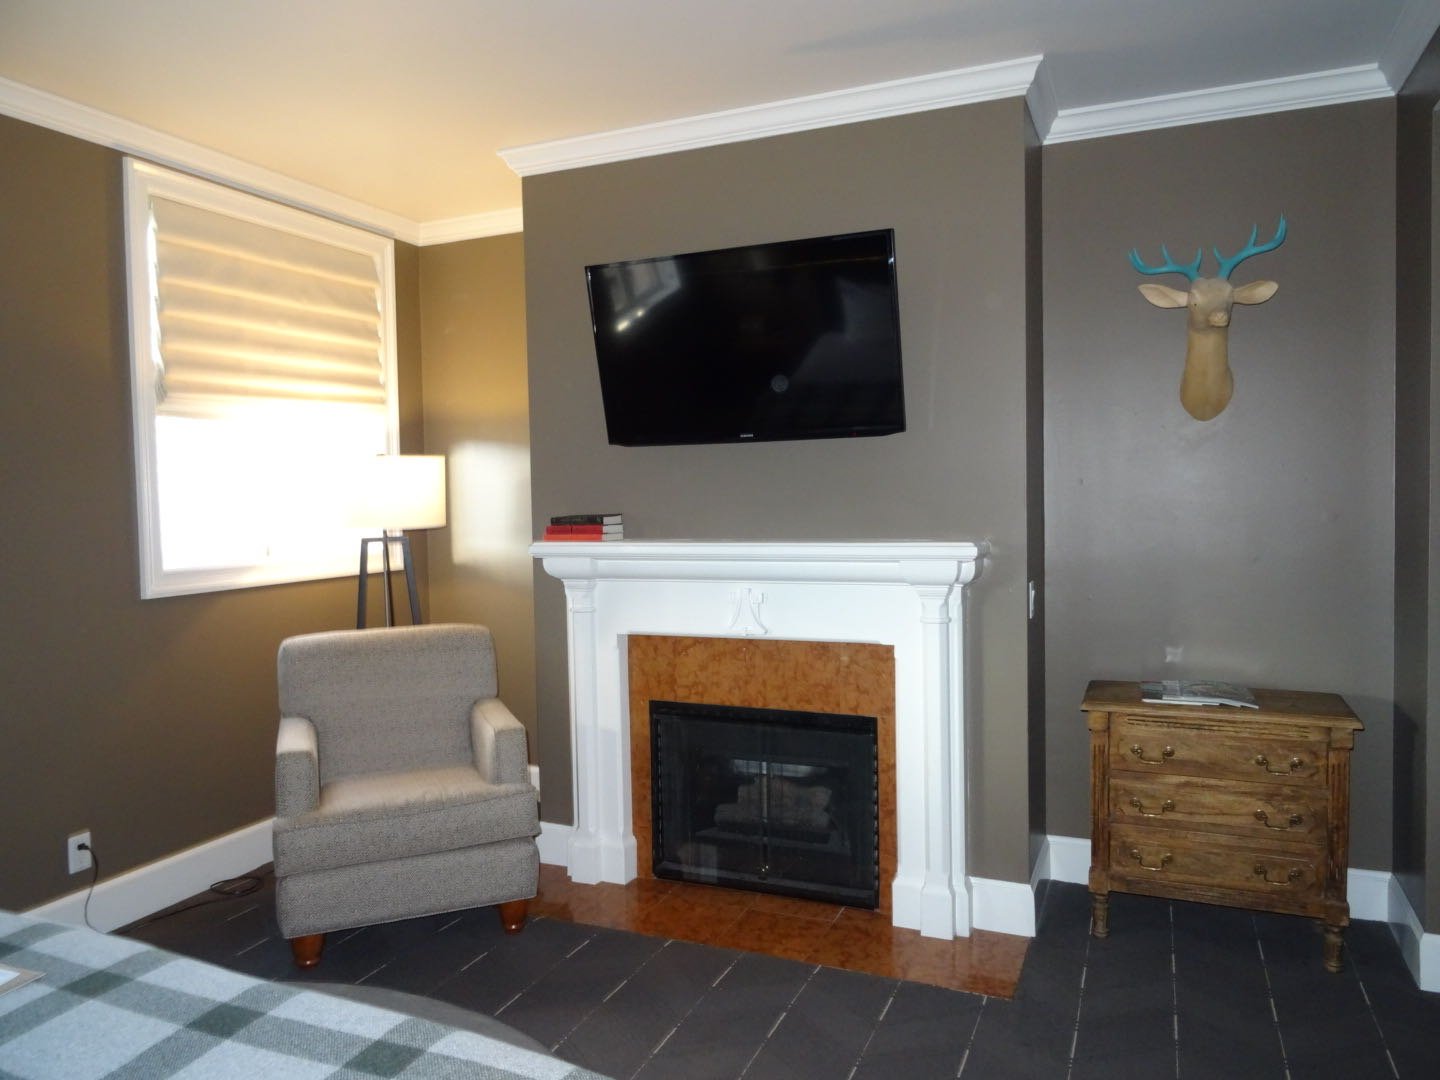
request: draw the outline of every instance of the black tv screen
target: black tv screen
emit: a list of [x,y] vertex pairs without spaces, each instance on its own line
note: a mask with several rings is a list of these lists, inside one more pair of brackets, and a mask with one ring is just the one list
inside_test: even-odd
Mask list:
[[589,266],[586,273],[608,439],[613,444],[631,446],[876,436],[904,431],[905,420],[893,230],[879,230]]

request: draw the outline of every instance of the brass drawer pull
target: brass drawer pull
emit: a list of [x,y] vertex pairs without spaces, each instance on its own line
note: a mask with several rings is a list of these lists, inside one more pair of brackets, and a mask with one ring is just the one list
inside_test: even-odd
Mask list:
[[1279,831],[1284,831],[1301,825],[1303,820],[1300,814],[1293,813],[1288,816],[1287,823],[1282,825],[1274,825],[1269,822],[1267,811],[1258,808],[1254,813],[1254,818],[1267,828]]
[[1254,764],[1263,768],[1272,775],[1286,775],[1302,767],[1304,763],[1300,757],[1291,757],[1287,768],[1275,769],[1271,768],[1269,760],[1264,754],[1254,757]]
[[1129,751],[1139,762],[1147,764],[1164,764],[1166,759],[1173,757],[1175,753],[1174,747],[1168,745],[1163,747],[1160,758],[1145,758],[1142,746],[1137,743],[1130,746]]
[[1163,854],[1160,859],[1158,865],[1149,865],[1144,860],[1141,851],[1137,848],[1131,848],[1130,853],[1131,857],[1136,860],[1140,866],[1148,871],[1157,872],[1162,871],[1173,858],[1172,854],[1168,852]]
[[1298,880],[1303,872],[1297,868],[1289,869],[1284,880],[1273,880],[1268,875],[1268,869],[1265,864],[1257,863],[1254,867],[1254,874],[1261,877],[1269,884],[1279,886],[1288,886]]
[[1149,812],[1144,809],[1144,805],[1138,796],[1132,796],[1130,800],[1130,805],[1138,811],[1141,816],[1156,818],[1161,816],[1167,812],[1173,812],[1175,809],[1174,799],[1167,799],[1162,803],[1158,812]]

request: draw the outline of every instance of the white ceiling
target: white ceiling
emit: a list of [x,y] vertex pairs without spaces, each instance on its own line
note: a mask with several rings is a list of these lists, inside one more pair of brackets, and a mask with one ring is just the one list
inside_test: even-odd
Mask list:
[[1250,84],[1248,112],[1393,92],[1440,23],[1440,0],[224,0],[0,0],[0,111],[29,119],[63,115],[50,125],[137,150],[156,143],[152,156],[237,161],[349,202],[354,217],[389,217],[416,225],[509,212],[520,205],[520,181],[497,151],[999,63],[1043,56],[1030,100],[1051,139],[1145,126],[1225,114],[1206,110],[1238,93],[1197,94]]

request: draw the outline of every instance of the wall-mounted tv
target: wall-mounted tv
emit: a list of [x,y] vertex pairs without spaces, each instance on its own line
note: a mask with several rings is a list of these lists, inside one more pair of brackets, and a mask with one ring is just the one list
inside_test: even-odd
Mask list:
[[608,438],[611,444],[633,446],[877,436],[905,431],[905,418],[893,230],[878,230],[596,265],[585,268]]

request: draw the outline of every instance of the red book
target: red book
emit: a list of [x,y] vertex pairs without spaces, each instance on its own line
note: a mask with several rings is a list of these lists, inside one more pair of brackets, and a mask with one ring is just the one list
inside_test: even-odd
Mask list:
[[622,530],[619,526],[583,525],[549,525],[544,532],[544,539],[549,540],[598,541],[605,540],[617,540],[622,538]]
[[546,533],[556,535],[575,535],[600,538],[599,537],[622,534],[622,526],[575,524],[553,524],[546,527]]

